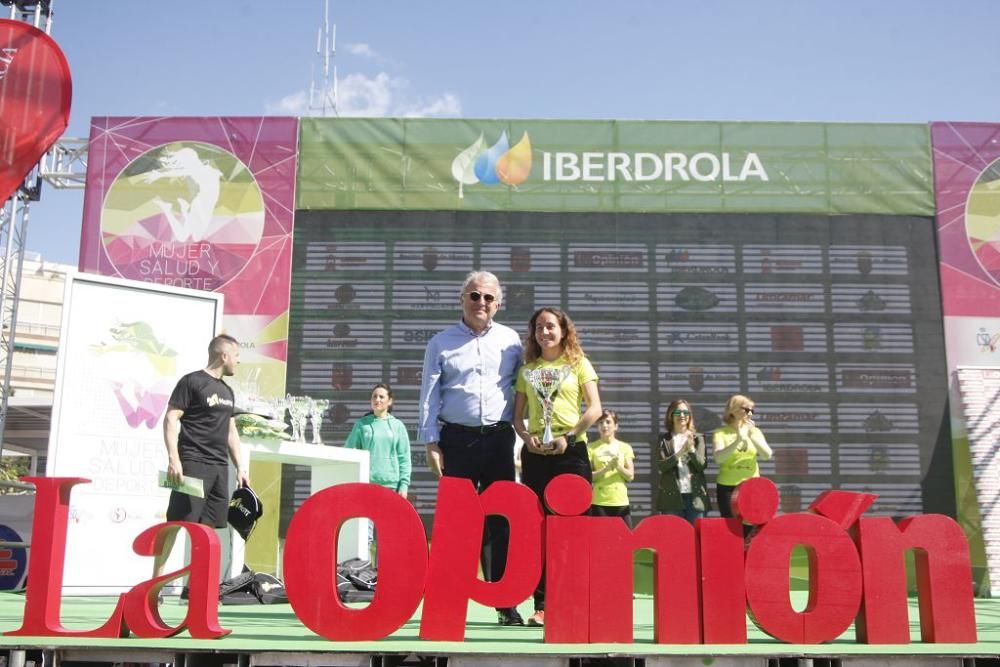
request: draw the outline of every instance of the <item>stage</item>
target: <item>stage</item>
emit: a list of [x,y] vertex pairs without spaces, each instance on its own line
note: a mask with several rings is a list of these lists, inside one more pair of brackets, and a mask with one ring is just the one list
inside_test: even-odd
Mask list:
[[[419,613],[389,638],[372,642],[331,642],[314,634],[299,623],[289,605],[228,606],[220,608],[220,623],[233,632],[220,640],[193,640],[184,635],[167,639],[101,639],[0,637],[0,649],[13,651],[7,664],[16,666],[24,656],[16,651],[26,649],[28,661],[39,658],[32,651],[46,651],[46,665],[67,661],[130,663],[152,663],[268,665],[369,665],[373,656],[384,658],[409,656],[446,657],[450,665],[546,664],[559,665],[574,657],[609,657],[644,658],[647,664],[761,664],[771,658],[836,659],[845,664],[959,664],[964,659],[997,659],[1000,654],[1000,600],[976,600],[978,644],[929,644],[920,642],[916,598],[910,600],[911,645],[873,646],[855,643],[853,627],[835,641],[824,645],[789,645],[767,637],[748,621],[749,642],[745,645],[661,645],[653,643],[652,597],[638,595],[634,602],[635,644],[544,644],[541,628],[498,627],[493,610],[470,603],[465,642],[429,642],[418,639]],[[107,619],[113,607],[113,598],[64,598],[62,606],[62,623],[69,629],[95,628]],[[23,604],[22,595],[0,593],[0,627],[4,632],[20,627]],[[187,608],[171,596],[161,607],[165,622],[177,624]],[[519,609],[526,618],[531,611],[529,602]],[[798,592],[797,608],[801,608],[806,598]]]

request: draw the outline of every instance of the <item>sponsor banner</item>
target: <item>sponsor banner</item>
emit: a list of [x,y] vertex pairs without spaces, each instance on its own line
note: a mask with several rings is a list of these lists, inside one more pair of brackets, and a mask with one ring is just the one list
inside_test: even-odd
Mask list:
[[[268,396],[284,395],[297,137],[296,118],[177,118],[107,117],[92,119],[79,268],[84,271],[166,285],[224,293],[225,299],[224,331],[240,337],[245,352],[237,378],[238,388]],[[231,317],[252,318],[237,325]]]
[[912,436],[919,433],[919,414],[918,405],[911,403],[886,403],[882,404],[870,403],[855,404],[851,403],[842,403],[837,407],[840,433],[855,434],[861,433],[869,436],[880,435],[901,435]]
[[298,346],[304,350],[381,350],[385,337],[385,325],[380,321],[338,319],[336,321],[307,319],[302,322],[302,331]]
[[302,390],[311,396],[330,391],[368,390],[385,378],[382,362],[358,361],[326,361],[317,360],[302,362],[300,369]]
[[1000,310],[1000,199],[995,189],[1000,182],[1000,144],[995,143],[1000,124],[974,123],[932,123],[931,132],[934,151],[935,193],[937,204],[937,226],[944,316],[995,316]]
[[748,365],[749,386],[752,393],[766,393],[770,392],[781,393],[809,394],[824,393],[829,391],[828,367],[824,364],[786,364],[768,363],[764,364],[752,363]]
[[1000,459],[996,455],[1000,441],[1000,419],[995,408],[1000,402],[1000,366],[963,366],[956,371],[963,413],[968,431],[968,445],[973,483],[980,503],[983,534],[988,562],[992,590],[1000,590],[1000,513],[996,509],[1000,500]]
[[[996,141],[1000,123],[958,123],[938,122],[931,124],[933,154],[939,272],[944,316],[947,369],[953,395],[957,399],[958,389],[955,374],[961,365],[998,365],[1000,360],[993,352],[992,337],[998,333],[994,323],[1000,310],[1000,208],[996,190],[1000,177],[1000,145]],[[951,427],[959,517],[973,538],[974,558],[977,563],[977,582],[987,585],[984,553],[979,539],[980,517],[989,514],[994,504],[990,500],[977,496],[970,459],[969,444],[965,439],[966,417],[955,400],[950,403]]]
[[419,119],[341,119],[305,118],[301,120],[298,202],[299,209],[439,210],[627,212],[631,211],[857,213],[933,215],[928,133],[925,125],[876,124]]
[[652,372],[650,362],[633,362],[621,361],[613,359],[599,363],[596,367],[600,380],[600,386],[601,390],[624,392],[649,392],[651,388],[651,380]]
[[657,333],[658,341],[660,349],[672,352],[736,352],[739,348],[739,328],[737,324],[730,324],[710,322],[689,324],[679,324],[671,322],[662,324]]
[[909,287],[905,284],[901,285],[882,284],[878,285],[852,284],[833,285],[831,290],[832,308],[835,313],[851,314],[855,313],[900,314],[908,314],[912,312]]
[[481,260],[482,266],[494,267],[516,273],[529,273],[536,275],[541,272],[560,272],[563,266],[562,249],[558,244],[498,244],[484,243],[481,247]]
[[910,270],[908,262],[906,248],[902,246],[842,246],[831,246],[829,251],[830,273],[837,276],[907,276]]
[[765,313],[820,313],[826,310],[825,286],[817,284],[797,284],[751,283],[746,285],[745,292],[746,308],[754,312]]
[[[149,575],[150,559],[136,555],[130,547],[138,532],[165,520],[169,491],[158,486],[158,471],[166,470],[167,458],[163,442],[162,421],[171,392],[180,376],[204,366],[206,343],[219,331],[223,312],[220,295],[102,277],[79,274],[67,279],[47,466],[48,476],[85,477],[92,481],[73,490],[67,546],[74,558],[67,560],[63,588],[76,594],[109,594],[126,590]],[[168,572],[183,561],[183,549],[174,549]]]
[[823,258],[822,249],[817,246],[799,246],[795,245],[783,246],[768,245],[764,246],[749,245],[743,247],[743,272],[747,274],[779,274],[784,275],[823,274]]
[[731,284],[712,284],[702,285],[678,283],[658,283],[656,289],[657,307],[660,312],[677,313],[707,312],[718,313],[735,313],[737,309],[737,296],[736,287]]
[[913,327],[908,324],[886,323],[835,323],[833,327],[834,334],[833,338],[834,350],[839,353],[860,353],[909,355],[914,353]]
[[825,353],[827,349],[827,334],[825,325],[814,323],[806,323],[784,322],[780,324],[754,323],[748,323],[746,329],[746,342],[748,351],[757,353],[766,352],[797,353]]
[[664,364],[660,366],[659,383],[661,390],[680,396],[692,392],[698,394],[704,392],[710,394],[724,394],[740,384],[740,371],[731,364],[715,363],[705,364]]
[[840,364],[836,367],[837,385],[838,392],[909,394],[916,394],[916,370],[913,365],[899,364],[900,365]]
[[889,442],[883,443],[841,441],[839,452],[839,469],[842,474],[866,476],[903,476],[912,479],[919,478],[921,474],[920,452],[918,444],[912,440],[900,443]]
[[677,275],[679,279],[713,276],[725,277],[735,272],[735,249],[731,246],[693,245],[689,246],[667,245],[658,245],[656,249],[656,273]]
[[866,493],[877,493],[878,497],[866,515],[889,515],[895,517],[911,516],[920,513],[923,504],[922,490],[918,479],[908,483],[897,483],[882,481],[870,483],[845,483],[840,486],[842,490]]
[[382,243],[356,243],[310,242],[305,252],[304,271],[330,272],[371,271],[385,271],[387,264],[386,246]]

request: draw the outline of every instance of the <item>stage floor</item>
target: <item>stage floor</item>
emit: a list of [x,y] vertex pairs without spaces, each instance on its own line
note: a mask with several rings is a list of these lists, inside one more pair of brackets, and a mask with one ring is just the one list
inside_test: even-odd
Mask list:
[[[502,656],[691,656],[702,657],[739,656],[781,657],[786,656],[909,656],[1000,657],[1000,600],[976,600],[976,612],[979,642],[975,644],[927,644],[920,642],[916,599],[910,600],[911,645],[873,646],[855,643],[853,627],[834,642],[820,645],[787,645],[764,635],[748,620],[748,645],[663,645],[652,643],[652,597],[639,596],[634,600],[635,636],[634,644],[544,644],[541,628],[499,627],[493,610],[470,603],[465,642],[431,642],[418,639],[419,613],[392,636],[375,642],[333,642],[315,635],[300,623],[288,605],[225,606],[220,608],[220,622],[233,633],[218,640],[193,640],[185,634],[170,639],[113,639],[0,637],[0,649],[82,649],[74,652],[75,659],[82,659],[89,649],[132,655],[150,652],[149,662],[158,662],[152,654],[163,652],[184,653],[205,651],[240,654],[285,653],[414,654],[437,656],[477,655]],[[101,625],[112,611],[114,598],[64,598],[62,605],[62,623],[69,629],[89,629]],[[24,596],[0,592],[0,630],[5,632],[20,627]],[[176,598],[168,597],[161,610],[165,621],[174,625],[183,618],[186,608]],[[530,612],[530,601],[519,608],[526,618]],[[283,664],[279,661],[262,664]]]

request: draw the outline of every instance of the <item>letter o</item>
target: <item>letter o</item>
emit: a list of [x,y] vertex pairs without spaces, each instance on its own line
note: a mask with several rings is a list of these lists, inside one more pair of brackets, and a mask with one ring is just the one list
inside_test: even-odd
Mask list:
[[[286,536],[284,560],[285,586],[292,609],[305,626],[327,639],[360,641],[381,639],[391,634],[408,621],[416,610],[423,593],[428,561],[427,541],[421,521],[412,505],[395,492],[375,484],[347,483],[326,488],[308,498],[292,518]],[[348,608],[339,600],[336,581],[337,539],[341,527],[348,519],[366,517],[375,522],[379,541],[378,583],[373,601],[364,609]]]
[[[862,578],[860,558],[852,540],[836,522],[813,514],[797,513],[775,517],[759,530],[747,550],[745,570],[747,602],[751,619],[765,633],[785,642],[803,644],[819,643],[835,639],[847,629],[859,611],[862,592]],[[805,611],[797,612],[791,607],[789,574],[790,558],[793,548],[800,545],[807,549],[809,556],[809,598]]]

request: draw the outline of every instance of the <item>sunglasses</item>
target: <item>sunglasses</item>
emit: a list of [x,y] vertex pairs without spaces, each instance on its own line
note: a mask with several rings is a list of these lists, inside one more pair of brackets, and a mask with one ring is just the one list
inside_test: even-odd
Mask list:
[[468,295],[473,302],[478,302],[482,299],[485,303],[490,304],[496,300],[496,296],[492,294],[477,292],[479,291],[473,291],[468,293]]
[[676,410],[671,414],[675,417],[691,417],[691,412],[687,410]]
[[755,409],[747,407],[742,407],[742,409],[745,413],[749,414],[753,414]]

